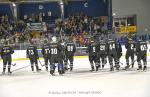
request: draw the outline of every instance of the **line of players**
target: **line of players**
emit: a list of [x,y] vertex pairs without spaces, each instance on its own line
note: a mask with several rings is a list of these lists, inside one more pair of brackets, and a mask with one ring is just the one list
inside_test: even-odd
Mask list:
[[[43,45],[41,53],[43,54],[43,56],[45,63],[46,70],[48,71],[48,64],[50,64],[50,74],[54,74],[56,66],[57,63],[58,67],[58,71],[60,75],[61,74],[65,73],[66,70],[68,70],[68,61],[70,61],[70,71],[74,70],[73,69],[74,54],[76,50],[75,44],[73,42],[71,37],[65,44],[65,47],[64,45],[60,45],[62,44],[56,40],[58,39],[54,36],[53,38],[52,36],[52,42],[50,43],[47,42],[49,41],[45,41],[44,45]],[[8,73],[11,74],[12,56],[11,56],[14,52],[13,48],[10,45],[9,46],[7,41],[5,41],[3,46],[1,47],[0,52],[1,57],[3,61],[3,70],[2,74],[4,75],[6,70],[6,65],[8,65]],[[31,41],[29,46],[26,51],[27,57],[29,58],[31,65],[31,70],[34,71],[34,67],[36,67],[36,72],[41,71],[41,70],[38,65],[39,55],[38,56],[38,51],[36,45]]]
[[[109,38],[107,44],[104,40],[100,40],[99,43],[97,43],[93,40],[91,40],[88,46],[87,52],[89,57],[89,61],[91,65],[91,71],[97,71],[102,68],[102,70],[107,62],[107,56],[109,61],[110,67],[110,71],[114,71],[114,68],[116,68],[116,70],[119,70],[121,62],[120,63],[120,59],[122,55],[122,47],[119,42],[118,42],[114,39]],[[70,71],[74,70],[73,69],[74,53],[76,52],[76,48],[74,42],[73,44],[72,38],[68,38],[70,39],[63,45],[62,46],[60,42],[57,42],[57,38],[56,37],[52,37],[52,42],[50,43],[49,44],[46,40],[42,48],[42,52],[45,63],[46,70],[48,71],[48,64],[50,64],[50,74],[54,74],[56,66],[57,63],[58,67],[58,71],[60,75],[61,74],[65,73],[66,70],[68,70],[68,59],[70,62]],[[125,59],[126,57],[126,64],[125,71],[127,68],[128,70],[131,64],[132,68],[134,67],[134,62],[137,61],[138,63],[138,69],[136,70],[146,70],[147,68],[147,44],[146,42],[139,39],[138,43],[136,45],[132,39],[128,39],[128,41],[125,46],[126,48],[127,49]],[[7,41],[4,46],[1,48],[0,53],[3,60],[3,72],[1,73],[5,74],[6,66],[8,63],[8,73],[12,74],[11,73],[10,68],[11,70],[11,60],[12,62],[11,54],[15,53],[14,52],[11,46],[7,45]],[[32,71],[34,71],[34,64],[36,68],[36,71],[40,71],[42,69],[39,69],[38,64],[38,59],[39,59],[37,47],[31,42],[31,44],[28,48],[27,51],[27,56],[30,60],[31,66]],[[137,60],[134,60],[135,53],[137,56]],[[130,65],[129,60],[130,56],[132,61]],[[142,69],[142,65],[141,60],[143,61],[144,66]]]
[[[103,39],[98,43],[96,43],[93,39],[91,42],[88,47],[89,59],[91,66],[91,71],[97,70],[95,71],[97,71],[101,68],[103,69],[105,65],[107,62],[107,56],[109,61],[110,67],[110,71],[114,71],[114,69],[115,67],[117,71],[118,70],[120,69],[120,64],[124,64],[121,62],[120,63],[120,59],[122,55],[122,47],[120,43],[115,39],[114,39],[109,38],[107,44]],[[146,41],[141,41],[143,40],[139,39],[138,43],[135,43],[130,37],[125,45],[126,51],[125,60],[126,58],[126,67],[123,69],[125,70],[129,69],[130,66],[134,67],[134,64],[136,60],[138,63],[138,69],[136,70],[141,70],[145,71],[147,68],[147,49],[148,49]],[[142,65],[141,61],[143,61],[144,66],[142,69]],[[134,59],[135,55],[137,56],[137,60]],[[131,63],[129,63],[129,58],[131,58]]]

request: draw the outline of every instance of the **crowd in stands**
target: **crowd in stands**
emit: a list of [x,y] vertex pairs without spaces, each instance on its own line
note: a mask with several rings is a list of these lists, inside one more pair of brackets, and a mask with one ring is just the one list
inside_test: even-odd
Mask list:
[[24,41],[24,32],[26,25],[23,21],[18,21],[16,22],[10,19],[9,19],[7,15],[2,15],[4,16],[0,16],[0,39],[10,39],[10,38],[15,40],[16,42],[18,38],[18,42],[20,39],[20,41]]
[[[45,38],[45,37],[48,38],[48,37],[53,35],[66,37],[68,36],[72,36],[74,41],[77,43],[77,46],[85,46],[87,45],[89,41],[89,37],[92,36],[98,37],[99,40],[99,36],[103,35],[107,35],[107,24],[103,23],[100,18],[89,17],[85,15],[81,14],[77,14],[79,15],[70,15],[69,17],[62,21],[61,19],[57,19],[54,24],[53,26],[49,26],[52,24],[46,23],[46,26],[43,31],[40,35]],[[16,42],[23,42],[30,39],[34,39],[35,37],[31,36],[33,35],[26,36],[26,27],[27,27],[26,23],[30,21],[31,22],[41,22],[41,17],[37,18],[38,17],[32,18],[27,18],[26,20],[20,21],[14,21],[10,19],[9,19],[7,15],[3,15],[1,16],[0,17],[0,40],[3,39],[10,39],[15,41]],[[121,44],[123,44],[126,42],[127,38],[125,35],[118,38],[118,39]],[[144,34],[140,36],[143,40],[147,40],[150,41],[150,34]],[[138,35],[134,35],[133,38],[135,41],[135,42],[137,41],[139,36]]]

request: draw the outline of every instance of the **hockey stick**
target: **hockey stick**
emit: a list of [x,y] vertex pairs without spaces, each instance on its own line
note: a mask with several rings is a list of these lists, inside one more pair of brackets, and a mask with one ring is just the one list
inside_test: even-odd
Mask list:
[[10,65],[15,66],[16,66],[16,63]]
[[42,67],[45,65],[42,65],[41,61],[38,59],[39,62]]
[[122,65],[124,65],[122,62],[118,61],[116,61]]
[[[138,59],[138,58],[136,59],[132,62],[131,63],[130,65],[129,63],[129,67],[131,67],[133,63],[134,64]],[[140,60],[142,59],[144,55],[140,57],[139,56],[139,61]],[[126,66],[125,69],[126,71]]]
[[[122,62],[118,61],[115,62],[122,64],[121,65],[124,65]],[[115,65],[114,67],[118,66],[119,65]],[[119,66],[118,68],[120,68],[120,65]]]
[[[10,65],[15,66],[16,66],[16,63],[13,63]],[[2,59],[0,59],[0,60],[4,60]]]
[[13,72],[24,69],[30,66],[31,65],[26,65],[28,66],[21,67],[16,69],[11,72]]
[[[135,62],[138,60],[138,58],[132,62],[129,66],[130,66]],[[144,53],[143,56],[139,57],[139,60],[141,60],[145,55]],[[136,57],[138,55],[137,53]],[[147,54],[147,53],[146,52],[146,54]]]

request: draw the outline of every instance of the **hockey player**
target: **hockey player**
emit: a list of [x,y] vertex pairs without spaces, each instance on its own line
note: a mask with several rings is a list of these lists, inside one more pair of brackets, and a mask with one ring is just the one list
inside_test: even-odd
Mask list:
[[58,71],[60,75],[64,73],[63,61],[62,52],[63,50],[61,45],[57,42],[57,39],[54,35],[52,38],[52,43],[51,41],[50,46],[51,54],[50,52],[51,56],[51,60],[50,69],[50,74],[53,75],[55,71],[56,66],[55,66],[57,62],[58,64]]
[[44,59],[46,70],[47,72],[48,70],[48,62],[50,65],[50,47],[47,40],[45,40],[44,43],[43,48],[42,46],[42,51],[41,51]]
[[146,41],[144,41],[140,39],[139,40],[136,47],[137,60],[138,64],[138,69],[136,70],[142,70],[142,66],[141,59],[143,61],[144,65],[143,71],[145,71],[147,68],[147,49],[148,49]]
[[34,42],[30,42],[30,45],[27,49],[26,53],[28,58],[29,58],[31,65],[31,70],[34,71],[34,63],[36,67],[36,70],[37,72],[42,70],[40,68],[39,70],[38,64],[38,60],[39,58],[37,48],[33,43]]
[[117,50],[116,51],[117,45],[117,44],[115,40],[110,38],[108,41],[108,58],[110,66],[110,71],[114,71],[114,67],[113,62],[114,59],[115,66],[118,71],[120,67],[118,63]]
[[120,62],[121,64],[120,59],[122,55],[122,47],[119,41],[116,39],[117,45],[116,49],[117,53],[117,58],[118,56],[117,60],[118,58],[118,63],[116,64],[120,64]]
[[[61,39],[59,42],[61,46],[62,50],[61,53],[62,57],[62,61],[64,65],[65,63],[66,58],[65,51],[65,46],[66,40],[65,39]],[[64,70],[65,72],[65,67]]]
[[131,64],[133,69],[134,65],[134,59],[135,49],[136,49],[134,41],[133,42],[132,38],[129,38],[127,41],[126,45],[125,43],[125,48],[127,49],[125,59],[126,57],[126,64],[127,66],[124,68],[127,69],[130,67],[129,60],[130,56],[131,58]]
[[[98,49],[99,47],[98,51],[98,55],[97,59],[98,57],[98,62],[101,69],[101,65],[100,65],[102,62],[102,70],[104,68],[104,64],[105,66],[107,59],[106,61],[108,47],[107,46],[106,41],[105,43],[104,39],[101,39],[99,44],[98,45]],[[101,61],[100,62],[100,60],[101,60]]]
[[65,47],[65,70],[68,70],[68,63],[67,65],[69,59],[70,62],[70,71],[74,70],[73,69],[73,68],[74,54],[76,50],[75,44],[73,42],[71,37],[70,36],[69,41],[66,42]]
[[15,53],[14,52],[14,51],[11,46],[9,46],[7,41],[5,41],[5,42],[1,49],[1,57],[3,60],[3,70],[2,74],[5,74],[6,66],[8,63],[8,74],[9,74],[13,73],[11,71],[11,65],[12,59],[11,54]]
[[[91,67],[91,71],[95,71],[95,67],[96,67],[96,72],[100,66],[99,65],[97,59],[98,45],[94,42],[96,41],[91,40],[88,46],[88,47],[87,51],[89,55],[87,56],[89,56],[89,60]],[[95,62],[95,66],[94,65]]]

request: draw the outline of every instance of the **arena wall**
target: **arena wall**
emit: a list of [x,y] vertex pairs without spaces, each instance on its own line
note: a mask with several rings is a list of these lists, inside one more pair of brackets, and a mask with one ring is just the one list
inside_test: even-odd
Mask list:
[[113,8],[112,6],[113,13],[116,13],[116,16],[120,15],[119,16],[125,15],[136,14],[137,16],[137,26],[138,34],[146,33],[148,34],[150,30],[150,26],[149,19],[150,14],[149,10],[150,8],[149,3],[150,5],[150,0],[112,0],[112,4]]

